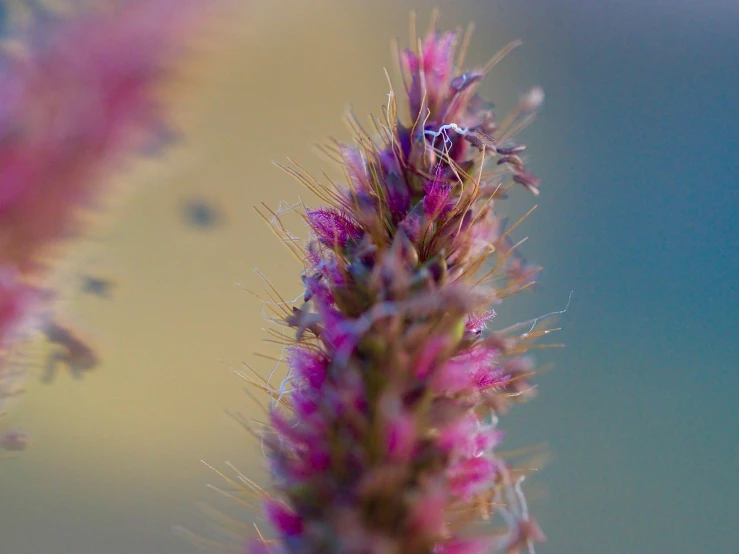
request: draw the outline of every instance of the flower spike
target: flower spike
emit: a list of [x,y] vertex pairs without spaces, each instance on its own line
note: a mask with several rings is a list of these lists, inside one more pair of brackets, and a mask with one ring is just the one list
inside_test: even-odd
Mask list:
[[[346,185],[328,194],[310,179],[300,178],[331,205],[305,212],[312,236],[305,248],[304,301],[283,322],[296,330],[296,341],[288,348],[289,384],[279,402],[271,401],[271,424],[262,436],[273,484],[263,510],[277,537],[252,541],[247,551],[304,554],[470,554],[527,552],[545,537],[528,511],[521,487],[521,476],[497,452],[503,437],[497,418],[513,404],[531,396],[532,362],[524,356],[533,336],[490,332],[485,329],[496,313],[488,306],[531,284],[533,271],[524,271],[495,203],[516,183],[539,195],[539,180],[524,168],[523,145],[513,141],[512,130],[520,129],[540,106],[544,95],[538,87],[523,97],[514,115],[499,129],[491,105],[478,95],[478,86],[491,67],[458,68],[457,45],[466,48],[469,38],[457,32],[438,33],[433,27],[414,47],[399,53],[405,86],[404,104],[392,89],[384,120],[376,121],[377,137],[370,136],[355,123],[356,142],[329,149],[346,174]],[[474,523],[493,517],[504,527],[497,532]],[[486,273],[484,264],[494,258],[495,269]]]

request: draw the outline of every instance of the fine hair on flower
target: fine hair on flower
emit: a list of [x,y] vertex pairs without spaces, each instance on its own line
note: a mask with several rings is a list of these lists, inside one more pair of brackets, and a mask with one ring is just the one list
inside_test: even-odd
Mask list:
[[278,386],[256,373],[242,376],[267,396],[269,423],[258,428],[243,419],[244,425],[258,437],[266,456],[271,483],[263,487],[240,473],[231,494],[262,510],[271,532],[259,520],[244,550],[251,553],[362,554],[467,554],[531,552],[545,536],[529,511],[522,486],[525,474],[499,455],[503,434],[498,420],[512,405],[534,396],[534,362],[528,355],[536,340],[554,330],[537,328],[540,318],[499,331],[488,329],[507,298],[533,285],[538,269],[523,258],[512,235],[521,220],[508,228],[497,207],[510,193],[540,194],[540,181],[526,167],[525,149],[515,137],[535,116],[543,102],[542,88],[534,87],[522,96],[513,112],[499,122],[491,104],[477,93],[482,80],[517,43],[509,44],[482,66],[463,68],[472,29],[437,32],[435,12],[429,31],[398,52],[402,85],[396,86],[386,71],[390,89],[381,117],[372,119],[369,130],[350,115],[351,143],[334,142],[323,149],[344,171],[342,183],[323,183],[293,163],[282,168],[302,183],[315,197],[301,214],[311,233],[305,245],[295,240],[278,213],[262,206],[258,211],[303,265],[304,294],[298,302],[287,302],[271,287],[264,303],[278,328],[274,336],[285,340],[287,378]]

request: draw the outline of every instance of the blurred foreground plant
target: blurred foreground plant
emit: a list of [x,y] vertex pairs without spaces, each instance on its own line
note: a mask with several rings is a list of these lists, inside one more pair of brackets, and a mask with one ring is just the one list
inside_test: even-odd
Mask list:
[[[241,473],[232,493],[248,504],[260,498],[278,538],[272,540],[260,533],[244,547],[251,553],[350,554],[462,554],[531,551],[545,536],[529,513],[522,489],[523,472],[510,467],[496,451],[502,438],[497,419],[511,404],[532,397],[533,362],[525,355],[536,339],[552,331],[535,329],[540,318],[495,332],[485,331],[495,313],[490,307],[530,286],[537,270],[522,261],[503,223],[493,207],[517,185],[538,196],[540,181],[524,168],[523,146],[513,139],[542,105],[543,93],[537,86],[523,96],[512,114],[498,124],[491,106],[476,93],[481,80],[515,44],[508,46],[481,68],[461,69],[471,31],[438,33],[434,23],[426,36],[398,55],[405,85],[399,96],[391,86],[385,111],[369,134],[351,117],[354,144],[334,144],[326,150],[345,169],[346,185],[323,185],[298,167],[284,168],[318,197],[325,206],[305,210],[304,217],[313,237],[302,247],[286,229],[276,212],[261,212],[303,265],[304,304],[292,308],[272,289],[267,305],[276,313],[273,322],[297,331],[287,346],[288,375],[278,388],[258,377],[243,376],[270,397],[270,424],[259,430],[244,422],[261,440],[271,470],[272,486],[265,490]],[[407,108],[407,117],[398,116],[399,104]]]
[[[19,380],[25,369],[12,361],[20,345],[34,334],[41,333],[64,350],[66,363],[93,367],[97,359],[95,352],[58,319],[53,303],[58,294],[51,283],[56,259],[64,246],[88,227],[91,217],[113,193],[105,179],[117,165],[162,143],[167,134],[160,87],[182,49],[182,42],[202,14],[202,0],[119,0],[96,3],[95,8],[61,14],[42,13],[31,26],[8,30],[0,49],[0,413],[5,400],[20,393]],[[23,443],[16,432],[0,438],[0,449],[20,449]]]

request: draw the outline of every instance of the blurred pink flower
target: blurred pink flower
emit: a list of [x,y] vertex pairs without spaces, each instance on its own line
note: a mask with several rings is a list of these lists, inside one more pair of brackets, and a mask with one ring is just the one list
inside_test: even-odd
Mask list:
[[10,31],[10,38],[4,40],[0,52],[0,400],[7,377],[9,349],[30,331],[46,329],[51,314],[45,309],[52,291],[44,291],[54,255],[62,244],[84,231],[86,220],[109,192],[105,179],[111,170],[131,156],[157,145],[167,136],[166,119],[160,87],[183,47],[183,41],[203,13],[200,9],[209,3],[198,0],[131,0],[112,2],[73,16],[40,18],[30,29]]
[[38,269],[43,254],[59,241],[79,231],[83,211],[92,207],[104,191],[102,179],[115,163],[149,145],[163,134],[165,124],[161,100],[155,92],[177,49],[178,39],[187,32],[194,2],[186,0],[133,0],[117,4],[114,11],[97,11],[36,26],[12,48],[6,48],[0,60],[0,240],[0,261],[24,272]]

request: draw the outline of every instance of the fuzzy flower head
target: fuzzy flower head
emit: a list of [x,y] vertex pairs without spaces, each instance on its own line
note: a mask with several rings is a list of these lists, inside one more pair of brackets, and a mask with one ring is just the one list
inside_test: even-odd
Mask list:
[[[476,87],[494,63],[470,70],[460,69],[456,48],[462,41],[459,34],[430,31],[415,50],[401,52],[405,89],[401,95],[391,89],[379,139],[365,134],[355,122],[356,144],[335,146],[335,158],[345,169],[347,187],[336,190],[320,187],[310,177],[290,169],[327,204],[304,215],[314,237],[295,252],[305,260],[305,302],[285,315],[283,323],[296,331],[294,343],[288,347],[289,385],[272,392],[271,425],[262,437],[274,483],[264,511],[278,536],[277,544],[253,542],[254,552],[353,554],[455,554],[526,551],[544,537],[529,514],[520,484],[523,478],[496,454],[503,437],[497,419],[512,403],[529,397],[531,369],[521,358],[536,333],[519,336],[484,331],[494,314],[488,306],[530,285],[533,272],[507,272],[507,266],[521,262],[493,205],[518,183],[538,194],[538,181],[523,168],[522,145],[513,142],[513,135],[529,121],[541,99],[532,97],[498,128],[489,104],[478,97]],[[489,534],[474,521],[498,517],[506,531]],[[411,119],[399,116],[402,100]]]

